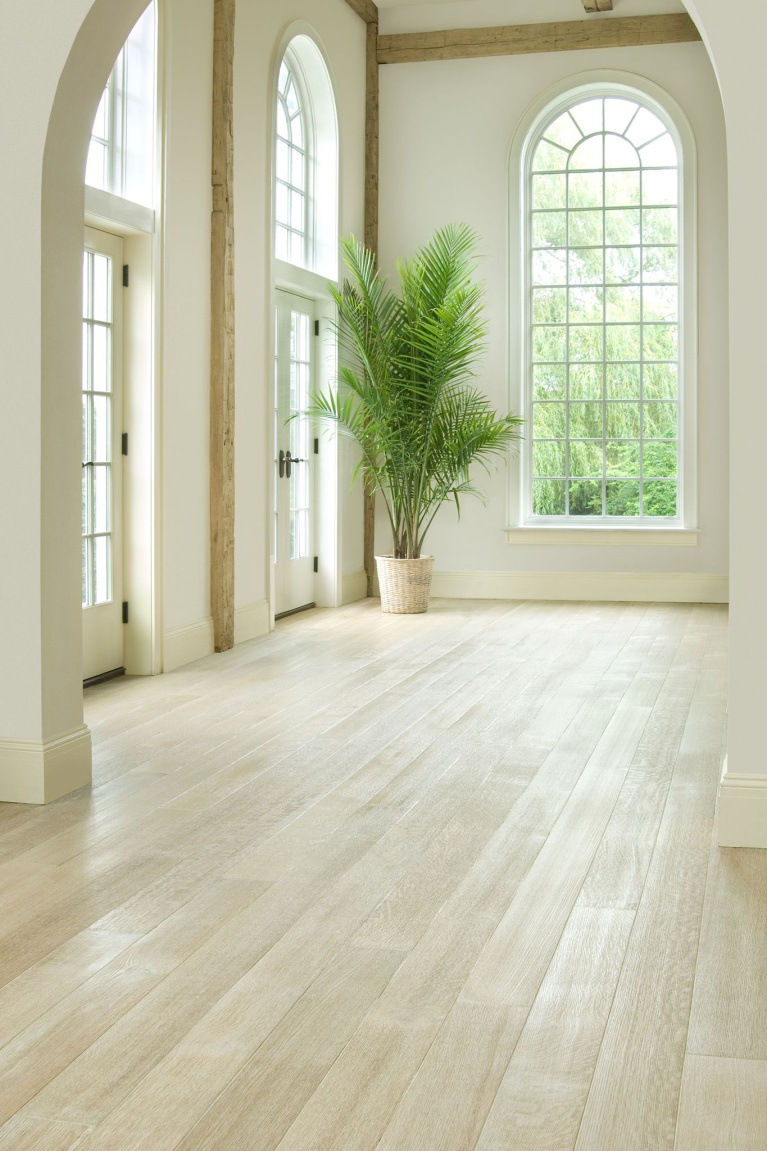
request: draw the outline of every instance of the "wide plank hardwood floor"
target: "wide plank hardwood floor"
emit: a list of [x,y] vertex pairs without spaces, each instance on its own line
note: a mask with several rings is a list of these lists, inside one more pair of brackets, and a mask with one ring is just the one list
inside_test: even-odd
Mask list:
[[95,785],[47,807],[0,806],[0,1151],[635,1151],[744,1151],[767,1146],[767,876],[764,853],[719,851],[715,838],[715,804],[725,736],[726,610],[708,605],[435,601],[425,617],[384,617],[373,600],[336,611],[316,611],[284,621],[271,636],[156,679],[120,681],[87,690],[85,715],[94,735]]

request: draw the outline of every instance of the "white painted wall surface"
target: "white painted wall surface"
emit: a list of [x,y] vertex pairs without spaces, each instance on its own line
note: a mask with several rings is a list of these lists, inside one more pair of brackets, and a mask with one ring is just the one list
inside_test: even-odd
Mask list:
[[[381,68],[381,250],[384,269],[391,271],[395,257],[410,253],[446,222],[466,221],[480,234],[483,258],[478,274],[486,281],[489,344],[479,381],[498,409],[507,410],[511,371],[517,372],[517,352],[508,346],[508,308],[510,272],[508,254],[510,188],[508,167],[509,147],[530,104],[565,78],[604,69],[643,76],[667,91],[681,106],[691,122],[698,149],[699,197],[699,547],[539,546],[507,542],[507,478],[503,469],[491,478],[477,473],[488,502],[465,501],[460,524],[452,507],[441,510],[427,542],[440,571],[595,573],[708,573],[726,577],[728,566],[728,478],[727,201],[724,123],[717,83],[703,44],[572,52],[473,60],[386,65]],[[428,5],[431,27],[446,26],[458,5]],[[385,519],[377,523],[379,549],[388,543]]]

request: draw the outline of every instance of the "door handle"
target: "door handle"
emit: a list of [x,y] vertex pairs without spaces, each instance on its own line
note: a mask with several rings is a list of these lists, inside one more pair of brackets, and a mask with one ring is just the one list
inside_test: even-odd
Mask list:
[[290,478],[292,473],[292,465],[299,463],[307,463],[308,460],[295,457],[292,457],[290,451],[286,453],[282,450],[279,451],[279,478],[285,477]]

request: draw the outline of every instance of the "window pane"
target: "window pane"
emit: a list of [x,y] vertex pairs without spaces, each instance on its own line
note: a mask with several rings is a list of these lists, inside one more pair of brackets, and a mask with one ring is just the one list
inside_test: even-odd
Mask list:
[[607,287],[606,292],[606,318],[607,322],[625,323],[638,322],[641,318],[641,299],[639,287],[622,287]]
[[673,205],[677,203],[678,197],[678,175],[677,168],[665,170],[645,170],[642,177],[643,197],[644,203],[650,205]]
[[639,404],[619,402],[607,402],[606,407],[606,434],[609,439],[637,439],[640,434],[640,415]]
[[569,492],[569,505],[570,515],[581,516],[601,516],[603,512],[602,487],[601,481],[585,480],[570,481]]
[[570,437],[575,438],[597,438],[601,440],[603,434],[602,419],[602,404],[595,402],[571,402],[569,406],[570,412]]
[[576,210],[569,213],[569,234],[568,239],[571,246],[601,246],[604,241],[603,225],[605,216],[601,210]]
[[569,290],[569,318],[571,323],[581,322],[594,323],[601,322],[604,314],[604,293],[601,287],[591,286],[593,287],[574,287]]
[[545,516],[605,517],[676,517],[677,509],[679,306],[678,263],[678,177],[676,147],[668,129],[656,113],[632,100],[617,96],[582,100],[548,124],[534,156],[530,226],[532,241],[532,423],[531,482],[533,514]]
[[559,480],[545,479],[535,479],[533,483],[533,511],[535,515],[548,516],[563,516],[566,512],[566,483],[564,479]]
[[566,225],[566,216],[564,212],[541,212],[533,214],[533,245],[540,248],[549,247],[560,247],[567,242]]
[[640,204],[640,176],[638,171],[610,171],[605,174],[605,205],[620,207]]
[[533,396],[534,400],[543,399],[564,399],[566,388],[566,367],[562,364],[545,364],[533,366]]
[[554,285],[566,283],[567,275],[567,254],[566,249],[534,251],[533,255],[533,283],[540,285]]
[[601,400],[603,384],[603,364],[591,364],[575,363],[570,366],[569,395],[570,400],[582,399],[587,400]]
[[538,362],[547,362],[564,361],[567,357],[566,327],[536,327],[533,331],[533,357]]
[[640,515],[640,485],[638,481],[626,480],[607,480],[606,485],[606,514],[612,516],[627,516],[634,517]]
[[533,456],[533,475],[538,476],[551,476],[560,477],[565,475],[565,440],[557,441],[540,441],[535,444]]
[[534,433],[537,438],[564,438],[566,431],[565,402],[536,402],[533,406],[534,411],[533,415]]
[[545,288],[534,290],[533,297],[533,323],[564,323],[567,318],[567,293],[565,288]]
[[643,510],[645,515],[659,517],[672,517],[677,515],[677,489],[675,483],[651,480],[644,483]]
[[608,441],[606,447],[606,475],[614,477],[638,477],[640,473],[640,442],[630,442]]
[[565,174],[557,175],[533,175],[533,209],[553,209],[566,206],[567,198],[567,187]]
[[603,468],[603,453],[601,441],[570,441],[570,475],[576,477],[601,477]]
[[96,605],[108,602],[111,598],[110,583],[110,540],[108,536],[98,536],[93,540],[94,552],[94,590],[93,601]]
[[648,477],[671,478],[676,478],[677,472],[677,459],[678,451],[676,442],[668,442],[666,443],[646,443],[644,450],[644,458],[643,465],[644,475]]
[[633,363],[611,363],[606,366],[606,399],[611,400],[640,400],[640,377],[641,369],[639,364]]
[[603,177],[601,173],[579,172],[571,172],[568,181],[568,206],[575,209],[594,208],[602,208],[604,196],[603,185]]

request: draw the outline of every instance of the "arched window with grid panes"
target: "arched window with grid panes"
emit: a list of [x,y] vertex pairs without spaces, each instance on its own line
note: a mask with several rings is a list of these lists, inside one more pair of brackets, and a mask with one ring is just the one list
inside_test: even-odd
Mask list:
[[683,435],[684,263],[680,257],[684,226],[684,153],[673,121],[663,108],[639,92],[617,87],[571,93],[550,106],[528,138],[524,159],[526,259],[525,309],[528,434],[526,497],[528,521],[669,525],[683,522],[684,481]]
[[306,266],[308,241],[309,161],[309,147],[305,101],[295,67],[286,55],[279,70],[277,101],[275,211],[275,253],[277,258],[302,266]]

